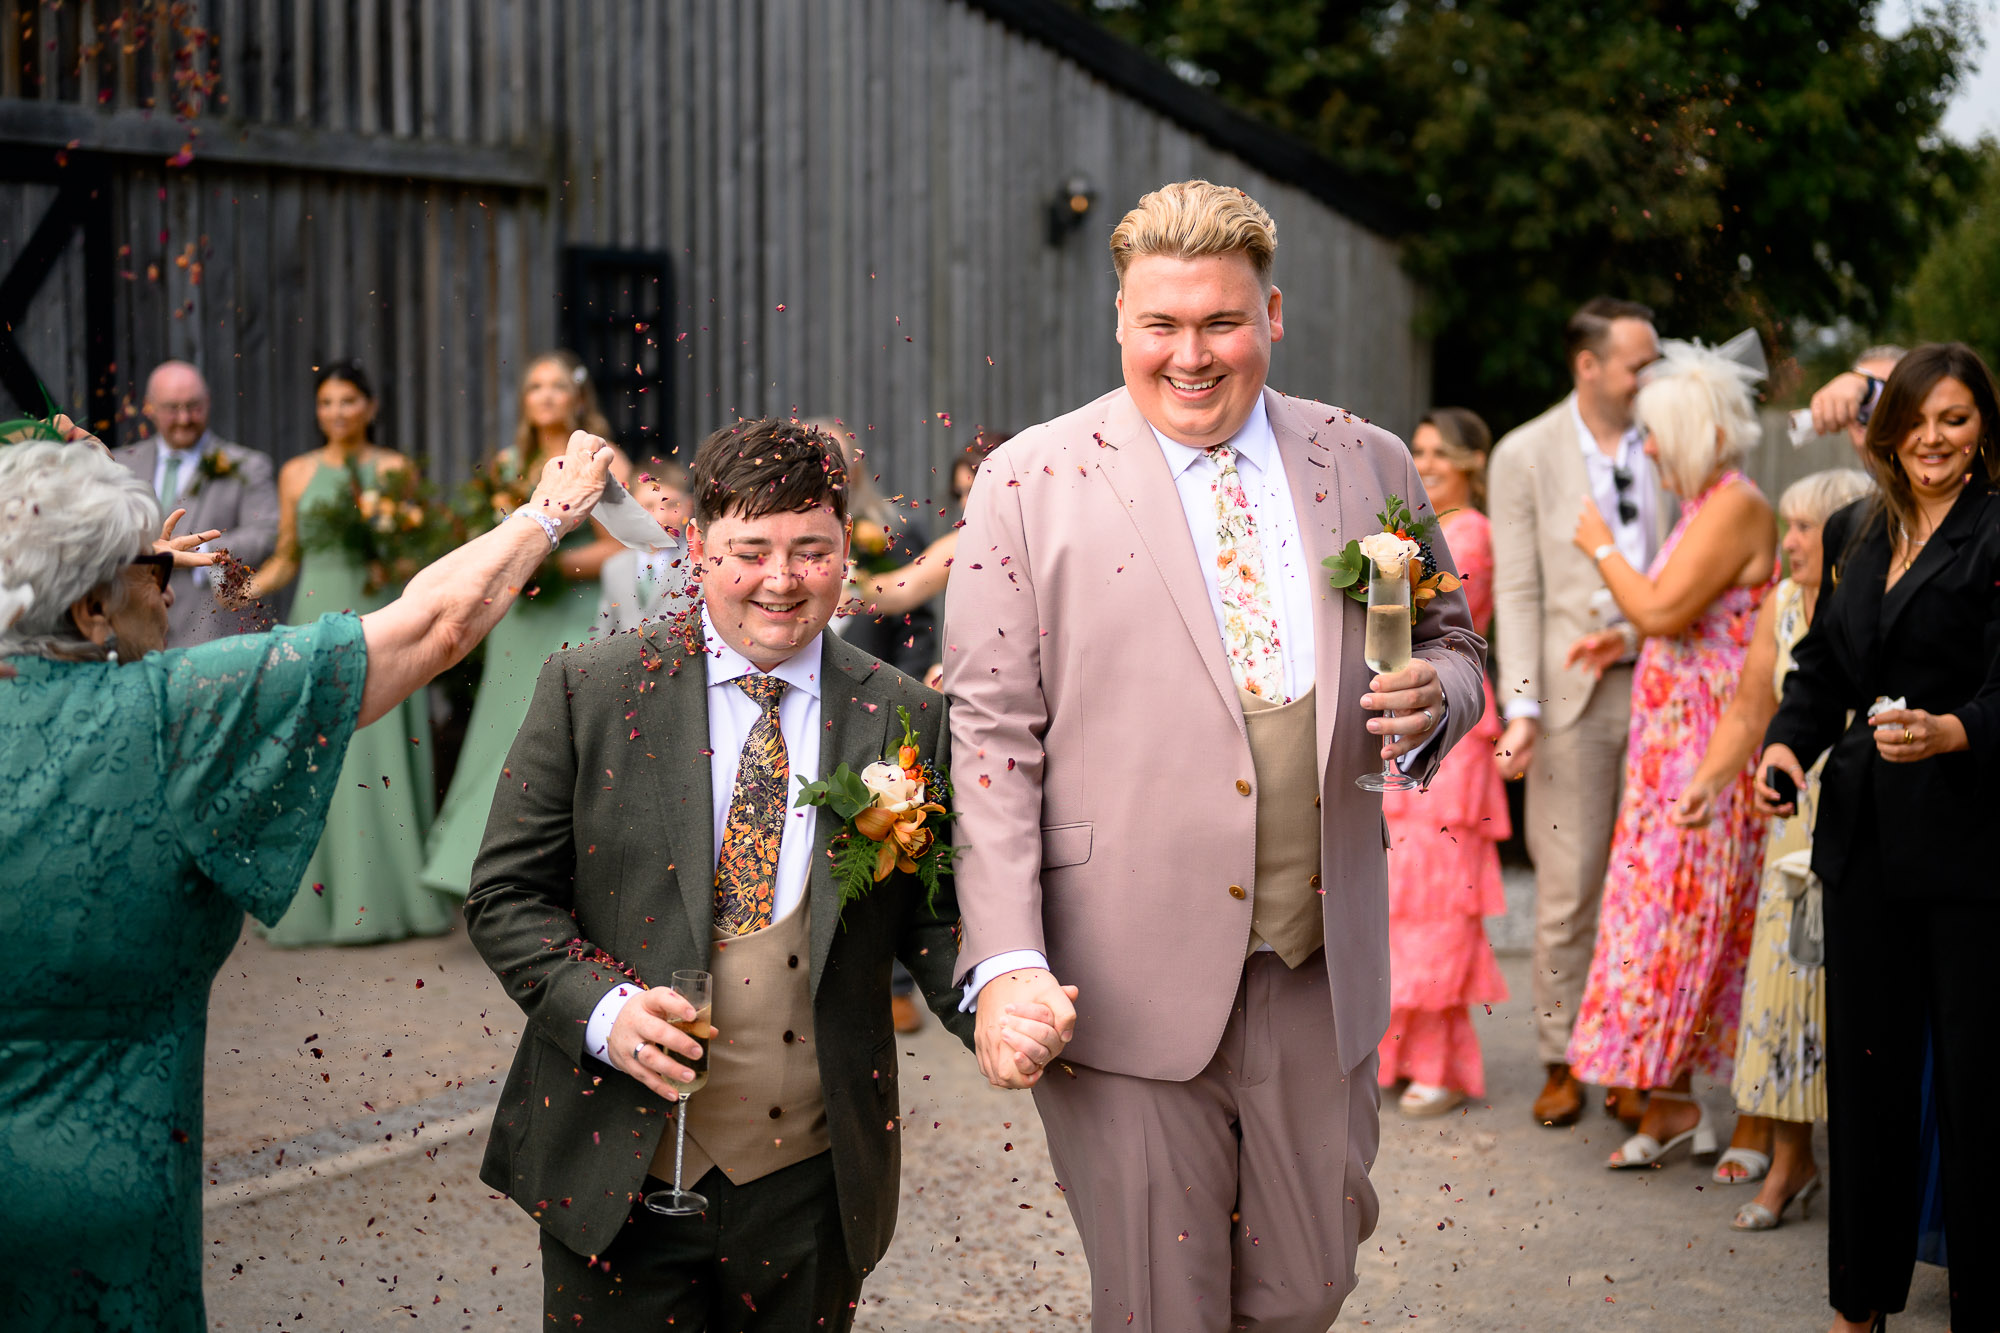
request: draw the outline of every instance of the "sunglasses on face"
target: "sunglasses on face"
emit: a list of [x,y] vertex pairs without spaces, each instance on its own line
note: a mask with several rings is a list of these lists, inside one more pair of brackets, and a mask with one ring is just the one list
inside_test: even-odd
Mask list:
[[1618,495],[1617,510],[1620,522],[1629,525],[1635,522],[1639,516],[1636,502],[1627,494],[1635,480],[1633,472],[1623,465],[1613,465],[1613,479]]
[[151,552],[136,557],[130,564],[149,568],[155,579],[159,590],[164,593],[168,588],[173,566],[173,556],[171,552]]

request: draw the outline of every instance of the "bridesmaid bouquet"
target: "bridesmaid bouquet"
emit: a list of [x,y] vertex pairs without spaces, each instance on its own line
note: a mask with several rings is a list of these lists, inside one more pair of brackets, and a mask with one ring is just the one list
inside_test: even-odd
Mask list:
[[907,708],[897,707],[904,734],[894,753],[854,773],[844,762],[822,781],[803,785],[794,807],[823,806],[845,822],[842,830],[831,839],[832,874],[840,893],[841,908],[862,897],[894,869],[915,875],[933,902],[943,874],[949,873],[956,848],[936,841],[934,823],[951,817],[942,802],[950,799],[951,785],[944,767],[922,758]]
[[456,534],[449,512],[436,501],[435,489],[411,466],[378,473],[375,487],[364,487],[358,467],[352,461],[347,466],[348,496],[327,499],[305,508],[299,516],[299,538],[302,548],[345,551],[368,569],[363,591],[373,594],[392,582],[400,583],[453,545]]
[[[472,477],[460,489],[452,504],[452,510],[460,527],[462,540],[496,526],[529,501],[533,491],[533,482],[509,467],[503,457],[475,468]],[[567,576],[563,573],[556,552],[552,551],[538,572],[534,586],[524,591],[526,596],[559,598],[568,586]]]
[[1387,495],[1385,509],[1376,515],[1382,532],[1348,542],[1340,553],[1321,562],[1329,570],[1330,585],[1366,605],[1370,557],[1362,545],[1379,546],[1381,537],[1392,537],[1399,542],[1414,544],[1410,573],[1412,623],[1416,621],[1425,606],[1441,592],[1457,591],[1462,585],[1459,577],[1440,568],[1431,545],[1437,525],[1436,518],[1418,519],[1399,496]]

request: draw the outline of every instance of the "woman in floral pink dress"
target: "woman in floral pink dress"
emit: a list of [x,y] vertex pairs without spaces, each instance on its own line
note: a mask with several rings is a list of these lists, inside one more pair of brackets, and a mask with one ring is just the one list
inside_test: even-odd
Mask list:
[[[1392,1016],[1379,1050],[1379,1080],[1384,1087],[1409,1080],[1399,1105],[1412,1116],[1438,1115],[1467,1098],[1484,1096],[1483,1064],[1469,1006],[1508,998],[1482,920],[1506,911],[1496,843],[1510,836],[1508,806],[1492,750],[1501,730],[1489,685],[1482,719],[1444,759],[1427,792],[1385,793],[1384,812],[1392,843],[1389,861]],[[1483,632],[1492,614],[1490,523],[1483,511],[1484,473],[1491,434],[1478,416],[1464,409],[1441,408],[1424,417],[1411,438],[1411,451],[1466,591],[1475,628]]]
[[1628,624],[1584,637],[1570,655],[1600,668],[1622,657],[1641,635],[1624,783],[1591,968],[1567,1054],[1579,1080],[1651,1091],[1639,1129],[1607,1162],[1612,1168],[1648,1165],[1685,1141],[1704,1156],[1718,1147],[1706,1110],[1689,1091],[1695,1068],[1726,1081],[1734,1059],[1743,974],[1751,942],[1766,823],[1755,814],[1748,765],[1715,795],[1713,821],[1700,828],[1678,828],[1670,818],[1737,687],[1759,603],[1775,576],[1776,529],[1769,502],[1732,464],[1760,433],[1744,369],[1696,344],[1668,343],[1634,405],[1662,481],[1685,501],[1680,519],[1647,574],[1634,570],[1618,552],[1603,518],[1585,501],[1574,539],[1593,556]]

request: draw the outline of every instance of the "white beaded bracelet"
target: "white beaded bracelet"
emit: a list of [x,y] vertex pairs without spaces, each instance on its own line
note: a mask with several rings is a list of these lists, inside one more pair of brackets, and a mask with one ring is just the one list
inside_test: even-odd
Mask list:
[[542,514],[526,508],[515,509],[513,516],[521,516],[530,519],[540,526],[551,545],[552,549],[559,546],[561,538],[560,525],[554,520]]

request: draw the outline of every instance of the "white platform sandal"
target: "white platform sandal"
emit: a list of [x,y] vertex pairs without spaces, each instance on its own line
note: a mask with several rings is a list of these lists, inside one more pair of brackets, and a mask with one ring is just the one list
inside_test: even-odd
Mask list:
[[1459,1105],[1465,1100],[1465,1093],[1454,1089],[1412,1082],[1399,1098],[1398,1105],[1403,1114],[1412,1118],[1426,1118],[1441,1115]]
[[1810,1201],[1821,1185],[1822,1177],[1816,1174],[1792,1196],[1784,1201],[1776,1212],[1754,1201],[1741,1205],[1731,1223],[1732,1228],[1741,1231],[1762,1231],[1779,1227],[1785,1213],[1795,1200],[1799,1205],[1801,1219],[1808,1218]]
[[[1726,1185],[1746,1184],[1761,1181],[1768,1173],[1771,1163],[1771,1156],[1758,1150],[1741,1147],[1730,1147],[1724,1151],[1718,1160],[1711,1177],[1715,1183]],[[1732,1165],[1742,1166],[1745,1174],[1739,1177],[1728,1175],[1724,1169]]]
[[1628,1169],[1658,1164],[1671,1151],[1683,1143],[1692,1142],[1692,1155],[1697,1158],[1713,1157],[1718,1149],[1718,1139],[1706,1106],[1691,1094],[1667,1089],[1653,1089],[1650,1094],[1652,1098],[1695,1103],[1700,1116],[1693,1127],[1675,1136],[1663,1144],[1648,1134],[1638,1133],[1631,1136],[1607,1162],[1608,1169]]

